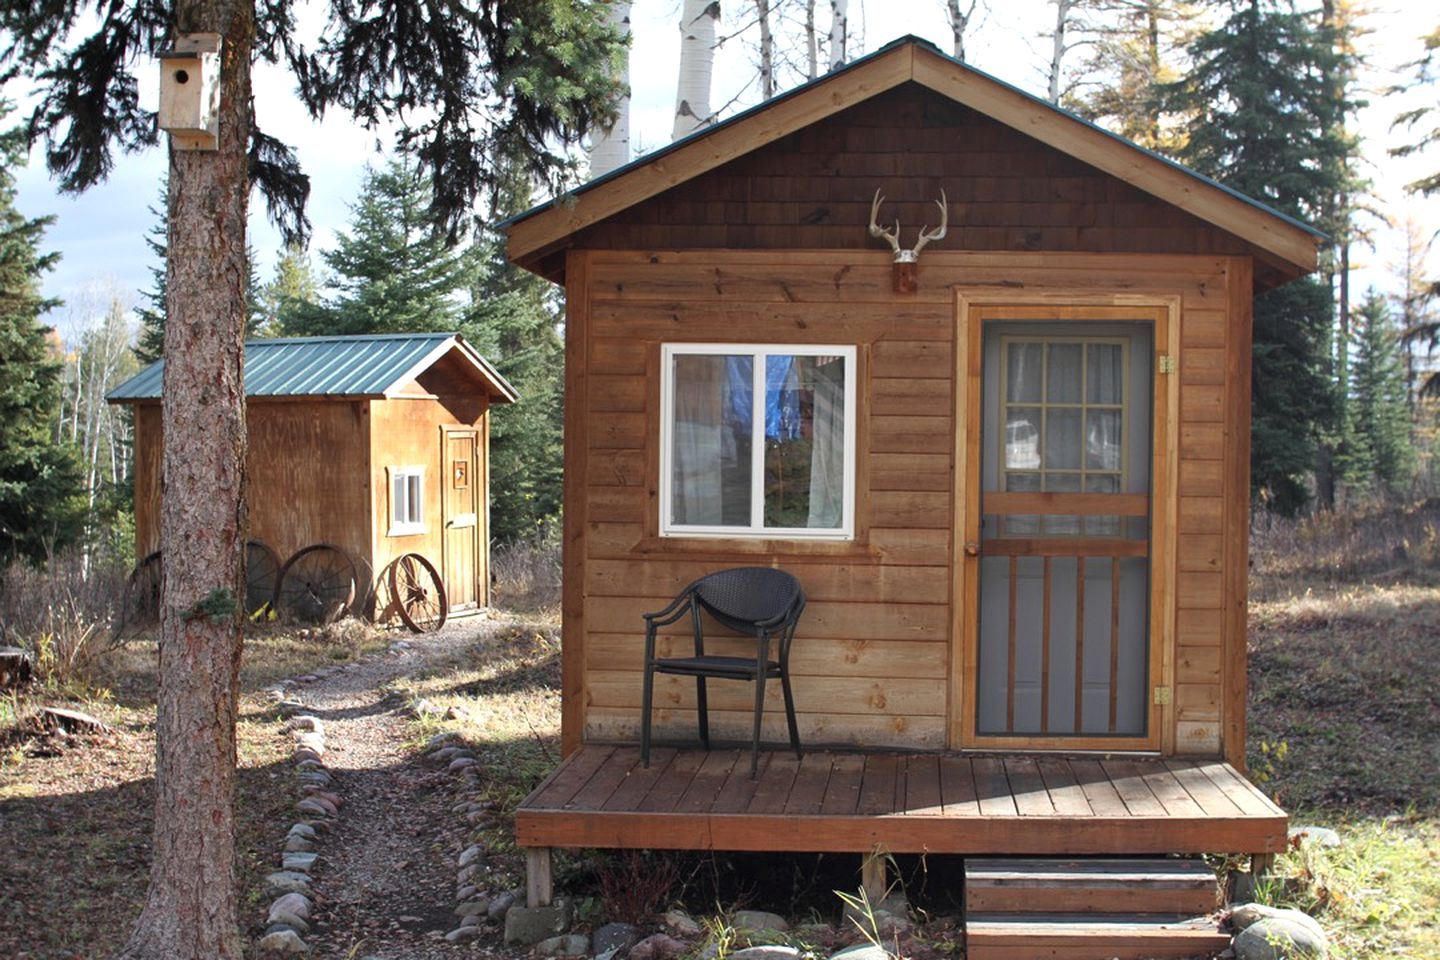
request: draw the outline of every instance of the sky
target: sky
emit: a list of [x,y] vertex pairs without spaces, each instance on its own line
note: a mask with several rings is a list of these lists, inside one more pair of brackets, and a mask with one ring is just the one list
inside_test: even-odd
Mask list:
[[[150,271],[157,263],[144,240],[158,219],[150,210],[157,205],[167,154],[161,146],[138,154],[119,154],[110,180],[79,196],[60,195],[48,177],[39,148],[18,177],[18,206],[25,216],[54,215],[57,219],[46,235],[46,248],[62,253],[61,263],[44,281],[45,293],[67,301],[47,318],[67,338],[104,311],[113,296],[130,305],[152,284]],[[1395,221],[1414,216],[1431,235],[1440,229],[1440,198],[1426,200],[1406,194],[1402,185],[1440,167],[1440,149],[1404,160],[1387,157],[1386,150],[1406,141],[1403,131],[1390,131],[1391,119],[1410,103],[1440,100],[1440,88],[1399,96],[1385,90],[1410,75],[1404,66],[1421,52],[1420,36],[1436,27],[1435,7],[1427,0],[1379,0],[1369,21],[1374,31],[1360,43],[1370,62],[1360,80],[1371,103],[1358,119],[1380,208]],[[296,101],[289,76],[281,69],[258,64],[253,82],[260,127],[294,146],[313,184],[309,212],[314,228],[311,255],[333,246],[336,231],[345,229],[365,164],[379,159],[384,137],[362,129],[338,111],[315,123]],[[632,150],[637,153],[667,144],[672,125],[679,46],[679,0],[636,0],[632,9]],[[976,67],[1030,91],[1044,94],[1049,41],[1041,37],[1054,13],[1048,0],[990,0],[991,11],[966,43],[970,62]],[[951,41],[942,0],[850,0],[851,53],[872,51],[904,33],[925,37],[948,52]],[[730,104],[728,114],[757,102],[751,51],[743,41],[731,40],[717,52],[711,105]],[[1393,289],[1392,268],[1403,250],[1403,229],[1376,223],[1377,250],[1354,250],[1352,287],[1359,292],[1369,284]],[[263,199],[251,198],[250,239],[261,279],[268,279],[281,241],[265,215]],[[158,64],[139,66],[142,104],[153,109],[158,99]],[[739,0],[724,0],[722,36],[742,26]],[[4,94],[24,106],[27,90],[8,88]],[[1440,268],[1439,250],[1430,260],[1432,272]]]

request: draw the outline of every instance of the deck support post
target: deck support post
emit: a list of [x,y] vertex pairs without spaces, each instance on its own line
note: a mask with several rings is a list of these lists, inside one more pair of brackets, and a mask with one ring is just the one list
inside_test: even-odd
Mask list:
[[887,853],[877,845],[870,853],[863,855],[861,870],[861,886],[870,904],[878,908],[886,895],[888,887]]
[[1263,853],[1251,855],[1251,873],[1253,878],[1257,880],[1266,874],[1270,872],[1276,858],[1274,853]]
[[545,847],[526,848],[526,904],[532,908],[552,905],[553,897],[553,884],[551,848]]

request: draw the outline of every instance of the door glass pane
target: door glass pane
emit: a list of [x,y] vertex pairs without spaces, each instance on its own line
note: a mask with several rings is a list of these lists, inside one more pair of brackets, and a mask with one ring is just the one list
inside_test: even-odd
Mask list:
[[[1096,536],[1121,536],[1120,518],[1113,516],[1092,516],[1086,518],[1085,525],[1086,533]],[[1120,474],[1103,474],[1091,473],[1086,476],[1085,486],[1086,492],[1111,494],[1120,492]]]
[[844,357],[779,355],[766,357],[764,517],[765,527],[834,529],[843,526],[845,436],[844,405],[846,375]]
[[1122,450],[1121,434],[1122,426],[1122,410],[1090,409],[1086,413],[1086,469],[1091,470],[1117,471],[1121,469]]
[[1007,349],[1006,390],[1006,399],[1011,402],[1036,403],[1042,400],[1041,381],[1043,345],[1039,343],[1025,342],[1010,342]]
[[751,356],[709,355],[679,355],[674,357],[671,450],[671,523],[714,526],[746,526],[750,524],[753,369]]
[[1040,446],[1040,408],[1020,407],[1007,408],[1006,421],[1004,469],[1032,470],[1041,467]]
[[1046,410],[1046,426],[1043,458],[1045,469],[1079,469],[1081,465],[1081,411],[1077,408],[1052,408]]
[[1047,370],[1047,389],[1046,402],[1051,403],[1079,403],[1081,398],[1082,345],[1077,343],[1051,344],[1049,351]]
[[1121,345],[1104,343],[1088,345],[1087,398],[1088,403],[1119,405],[1123,402],[1123,349]]
[[[1044,484],[1047,492],[1076,493],[1081,491],[1081,475],[1077,473],[1069,473],[1047,472],[1044,476]],[[1076,516],[1050,515],[1044,518],[1043,528],[1047,533],[1069,535],[1079,534],[1080,530],[1080,522]]]
[[[1007,492],[1019,492],[1023,493],[1040,492],[1042,488],[1042,474],[1037,473],[1007,473],[1005,488]],[[1039,532],[1040,526],[1040,517],[1032,515],[1010,515],[1005,518],[1004,533],[1012,535],[1027,535]]]

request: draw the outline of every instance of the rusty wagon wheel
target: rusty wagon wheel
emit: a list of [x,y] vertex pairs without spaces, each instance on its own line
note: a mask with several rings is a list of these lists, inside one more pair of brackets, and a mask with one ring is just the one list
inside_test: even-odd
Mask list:
[[155,551],[138,562],[127,579],[124,596],[114,632],[114,641],[119,641],[137,636],[158,623],[163,565],[161,551]]
[[342,616],[354,599],[356,588],[356,568],[348,553],[339,547],[327,544],[313,544],[298,551],[286,561],[276,582],[272,605],[277,614],[306,622],[320,624],[332,622]]
[[280,570],[280,560],[276,552],[262,541],[252,540],[247,542],[245,555],[246,573],[245,615],[253,621],[263,620],[271,609]]
[[440,629],[447,620],[449,609],[448,596],[440,576],[433,565],[421,554],[412,552],[400,556],[391,567],[390,578],[391,593],[397,605],[401,619],[415,633],[431,632]]

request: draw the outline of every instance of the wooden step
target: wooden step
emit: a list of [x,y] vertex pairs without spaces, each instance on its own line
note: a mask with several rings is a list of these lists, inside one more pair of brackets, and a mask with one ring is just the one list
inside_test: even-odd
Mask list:
[[1202,957],[1208,959],[1229,948],[1230,938],[1215,921],[1205,918],[1178,919],[1152,916],[1096,916],[1092,914],[977,914],[966,917],[966,960],[1153,960]]
[[968,913],[1108,913],[1201,916],[1217,909],[1219,892],[1215,873],[1199,859],[1138,858],[1134,859],[1047,859],[967,858],[965,896]]

